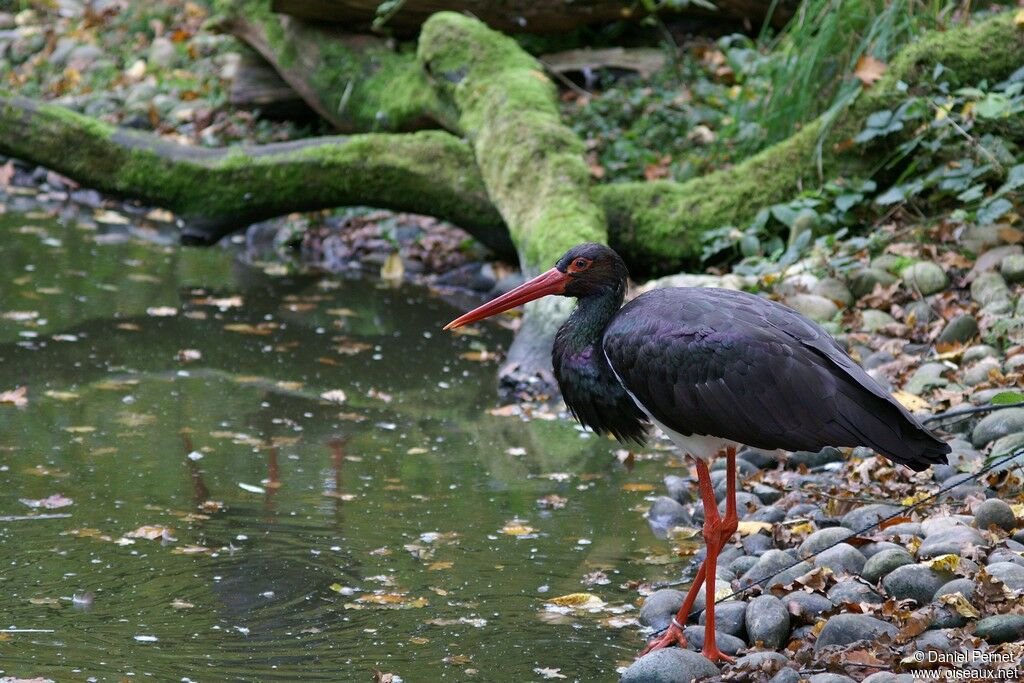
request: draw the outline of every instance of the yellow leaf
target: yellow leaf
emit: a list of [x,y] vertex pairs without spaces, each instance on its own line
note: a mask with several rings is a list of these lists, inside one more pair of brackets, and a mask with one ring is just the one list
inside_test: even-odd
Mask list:
[[517,520],[511,520],[499,531],[504,534],[514,536],[522,536],[534,533],[537,530]]
[[809,534],[813,532],[815,528],[810,522],[804,522],[791,527],[791,532],[794,534],[801,534],[799,535]]
[[895,391],[893,395],[904,407],[913,412],[930,409],[930,406],[928,402],[915,395],[905,391]]
[[401,280],[404,274],[404,265],[401,258],[397,252],[393,252],[387,258],[381,268],[380,275],[381,279],[385,280],[394,281]]
[[952,607],[956,612],[965,617],[975,619],[980,618],[980,613],[968,600],[961,591],[943,595],[938,598],[939,603]]
[[1019,29],[1024,29],[1024,8],[1017,11],[1014,17],[1013,24]]
[[925,565],[937,571],[954,571],[958,568],[960,560],[959,556],[955,554],[945,554],[924,562]]
[[929,493],[924,491],[920,491],[911,496],[906,497],[901,501],[901,505],[906,506],[913,505],[929,497]]
[[545,602],[562,607],[570,607],[576,609],[599,609],[604,605],[604,601],[597,596],[589,593],[573,593],[556,597],[545,601]]
[[621,490],[627,491],[642,492],[653,491],[655,487],[651,484],[630,482],[623,485]]
[[770,531],[773,527],[772,523],[760,521],[740,521],[737,526],[737,530],[741,536],[746,536],[758,533],[761,531]]
[[439,571],[451,569],[454,565],[454,562],[448,561],[442,561],[440,562],[435,562],[427,566],[427,571]]

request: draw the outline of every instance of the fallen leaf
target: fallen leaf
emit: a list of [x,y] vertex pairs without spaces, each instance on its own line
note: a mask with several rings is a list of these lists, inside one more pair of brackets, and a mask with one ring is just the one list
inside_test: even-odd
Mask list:
[[929,410],[930,406],[928,402],[920,397],[903,390],[893,392],[893,396],[909,411],[914,412]]
[[952,593],[948,593],[938,597],[937,601],[942,604],[953,608],[959,614],[970,619],[978,619],[981,615],[979,611],[961,592],[956,592]]
[[561,674],[559,668],[553,668],[537,667],[532,670],[544,679],[565,679],[568,677],[562,674]]
[[883,76],[887,69],[887,65],[880,61],[869,55],[862,55],[858,60],[855,66],[854,74],[862,83],[868,89]]
[[746,536],[758,533],[761,531],[771,531],[773,526],[770,522],[744,520],[739,522],[737,526],[737,530],[741,536]]
[[124,534],[126,538],[136,538],[150,540],[164,539],[165,540],[174,540],[173,535],[174,530],[168,527],[158,526],[146,526],[142,526],[133,531]]
[[621,487],[623,491],[644,492],[653,491],[655,487],[651,484],[647,483],[628,482]]
[[21,503],[26,505],[31,508],[36,509],[42,508],[47,509],[56,509],[72,505],[73,500],[60,494],[55,494],[43,499],[19,499]]
[[21,386],[11,390],[0,392],[0,404],[8,404],[13,405],[16,407],[23,407],[28,404],[27,393],[27,386]]
[[561,607],[570,607],[576,609],[599,609],[605,605],[604,601],[594,594],[586,593],[573,593],[545,600],[546,603],[552,604]]
[[536,530],[519,520],[512,520],[505,525],[499,532],[511,536],[524,536],[532,534],[536,532]]

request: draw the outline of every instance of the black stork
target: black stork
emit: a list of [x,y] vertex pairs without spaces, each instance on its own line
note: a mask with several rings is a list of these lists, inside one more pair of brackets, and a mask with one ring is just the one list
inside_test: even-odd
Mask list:
[[[714,581],[718,553],[737,529],[735,456],[738,445],[769,449],[817,451],[827,446],[847,447],[864,446],[918,472],[946,460],[950,447],[932,434],[843,351],[837,342],[817,324],[780,303],[745,292],[710,288],[671,288],[648,291],[622,306],[629,276],[624,262],[611,248],[598,244],[581,244],[568,251],[552,269],[447,324],[446,330],[477,321],[547,295],[576,297],[578,304],[555,338],[552,363],[565,403],[576,419],[598,433],[610,433],[621,441],[643,443],[652,422],[695,462],[704,515],[703,534],[708,551],[682,606],[668,630],[641,653],[677,644],[684,645],[683,628],[702,583],[706,583],[706,624],[702,654],[712,661],[732,661],[715,646]],[[727,459],[726,512],[720,516],[707,462],[723,452]]]

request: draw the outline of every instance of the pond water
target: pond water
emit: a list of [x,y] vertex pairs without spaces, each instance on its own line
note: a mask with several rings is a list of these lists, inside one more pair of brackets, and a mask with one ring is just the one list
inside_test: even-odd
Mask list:
[[[192,250],[38,212],[1,215],[0,392],[26,386],[25,405],[0,404],[0,676],[45,676],[61,681],[373,680],[375,670],[397,674],[405,681],[519,681],[548,680],[613,681],[643,643],[634,626],[636,591],[622,583],[676,577],[681,566],[641,517],[671,455],[655,449],[626,469],[611,441],[586,435],[567,419],[531,419],[487,413],[497,407],[494,360],[481,362],[475,352],[505,348],[511,335],[494,324],[457,337],[440,330],[459,310],[424,288],[311,276],[276,276],[240,263],[229,249]],[[548,608],[545,599],[587,591],[606,603],[595,612]],[[53,509],[28,506],[58,493]],[[554,494],[555,510],[537,503]],[[602,571],[608,582],[585,583]]]

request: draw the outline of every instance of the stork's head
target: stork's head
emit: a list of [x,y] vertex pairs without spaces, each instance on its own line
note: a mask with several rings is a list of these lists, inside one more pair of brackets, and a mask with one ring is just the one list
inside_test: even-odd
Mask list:
[[467,313],[446,325],[446,330],[458,327],[481,320],[548,295],[559,295],[579,298],[623,292],[628,274],[624,263],[617,253],[608,247],[597,243],[584,243],[571,248],[558,261],[555,267],[497,298]]

